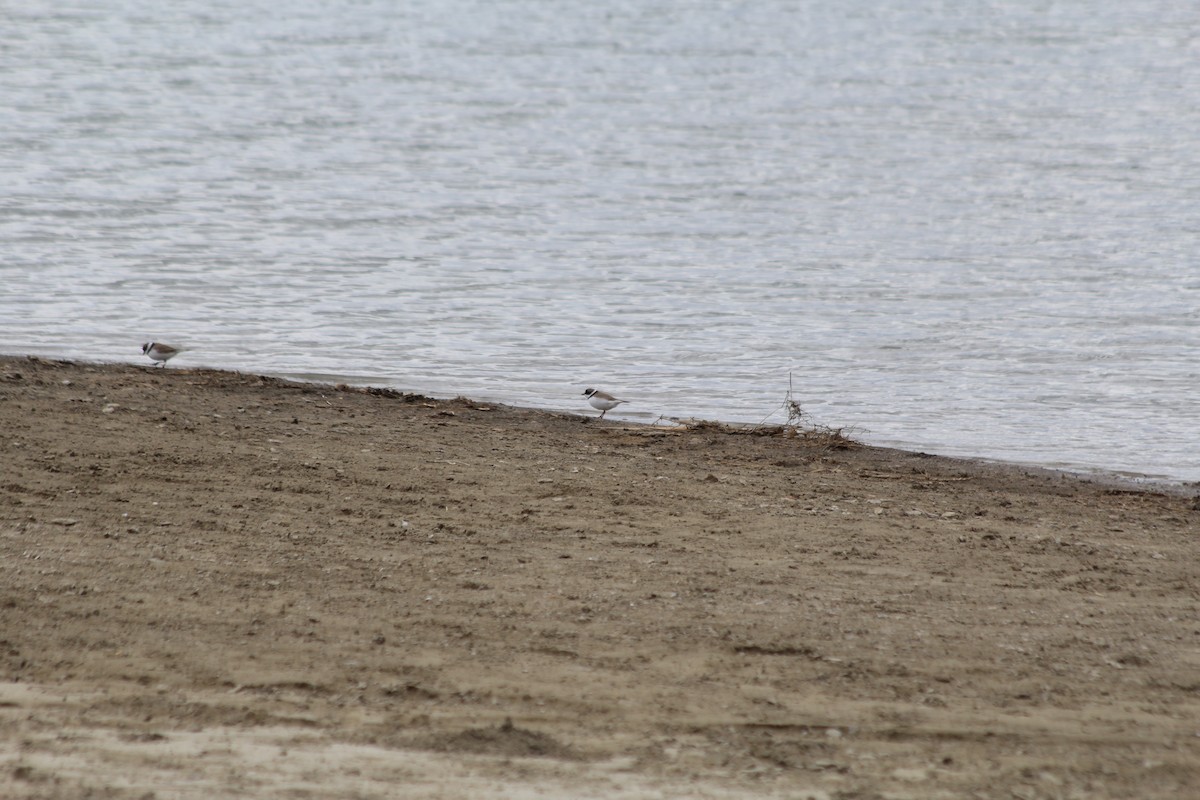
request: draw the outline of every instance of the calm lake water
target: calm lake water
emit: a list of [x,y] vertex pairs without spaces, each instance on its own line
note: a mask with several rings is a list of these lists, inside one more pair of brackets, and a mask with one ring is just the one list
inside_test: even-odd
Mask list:
[[852,0],[846,2],[486,1],[22,0],[0,14],[0,351],[147,364],[138,346],[151,338],[191,347],[171,367],[210,366],[590,412],[579,392],[595,384],[631,400],[611,417],[650,422],[661,415],[751,422],[780,420],[789,378],[812,423],[851,428],[865,441],[940,453],[1200,481],[1200,250],[1200,7],[1192,1]]

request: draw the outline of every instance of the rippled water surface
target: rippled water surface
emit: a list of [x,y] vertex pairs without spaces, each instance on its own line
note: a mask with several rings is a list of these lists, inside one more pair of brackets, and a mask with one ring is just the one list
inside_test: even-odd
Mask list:
[[837,4],[758,2],[415,0],[410,2],[27,0],[4,11],[0,49],[0,351],[146,363],[138,345],[151,338],[190,346],[172,367],[205,365],[583,411],[582,387],[597,384],[632,401],[610,415],[649,422],[660,415],[777,422],[790,379],[812,422],[857,429],[868,442],[1031,463],[1200,481],[1196,391],[1200,362],[1200,13],[1194,2],[853,0]]

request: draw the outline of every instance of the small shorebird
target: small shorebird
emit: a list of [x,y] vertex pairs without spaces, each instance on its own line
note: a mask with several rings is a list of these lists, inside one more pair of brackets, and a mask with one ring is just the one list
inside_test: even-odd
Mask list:
[[583,393],[584,396],[588,397],[588,401],[591,406],[601,411],[599,418],[603,418],[606,411],[628,401],[621,400],[606,392],[588,387]]
[[178,347],[156,342],[149,342],[142,345],[142,352],[148,356],[151,360],[158,362],[160,367],[165,367],[167,361],[185,350],[185,348]]

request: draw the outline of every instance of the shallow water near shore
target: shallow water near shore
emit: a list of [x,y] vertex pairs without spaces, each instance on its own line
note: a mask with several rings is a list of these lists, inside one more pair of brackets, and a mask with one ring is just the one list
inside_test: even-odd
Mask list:
[[1200,480],[1195,389],[1200,372],[1200,265],[1196,264],[1194,208],[1200,172],[1200,61],[1192,7],[1163,1],[1133,11],[1115,1],[1082,5],[854,2],[818,11],[775,2],[687,9],[664,3],[554,4],[248,2],[220,9],[188,0],[167,8],[147,2],[53,4],[35,1],[11,16],[0,99],[19,112],[0,124],[0,163],[8,190],[0,203],[0,352],[141,363],[140,342],[157,338],[192,348],[169,367],[209,366],[592,413],[579,393],[596,384],[630,401],[608,416],[649,422],[661,416],[778,423],[790,385],[812,423],[840,427],[869,442],[932,452],[1183,481]]

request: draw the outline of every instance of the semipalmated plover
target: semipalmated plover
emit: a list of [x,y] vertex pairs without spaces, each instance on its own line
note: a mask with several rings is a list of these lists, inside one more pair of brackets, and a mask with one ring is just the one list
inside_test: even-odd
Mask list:
[[601,411],[599,418],[603,418],[606,411],[628,401],[621,400],[606,392],[588,387],[583,393],[584,396],[588,397],[588,401],[591,406]]
[[153,361],[159,362],[159,366],[165,367],[167,361],[186,349],[157,342],[149,342],[142,345],[142,351]]

